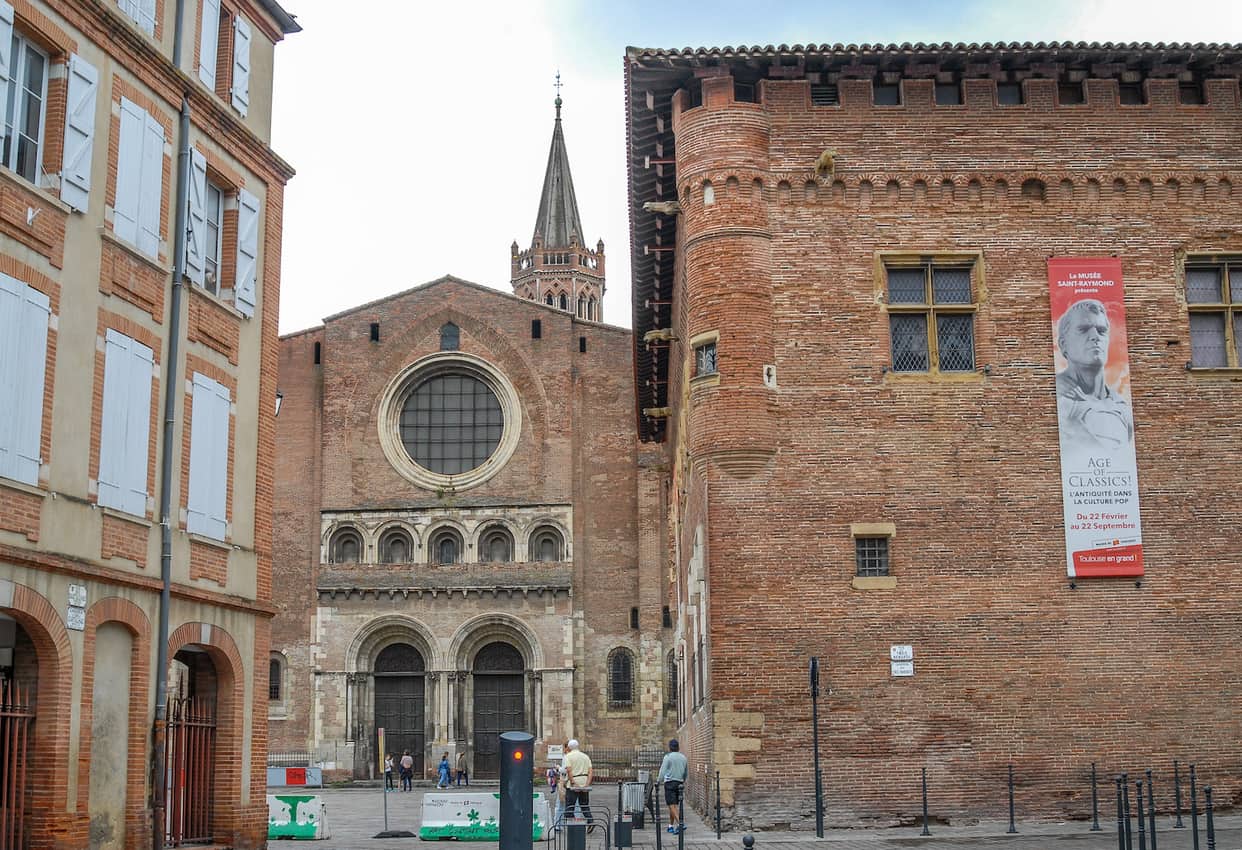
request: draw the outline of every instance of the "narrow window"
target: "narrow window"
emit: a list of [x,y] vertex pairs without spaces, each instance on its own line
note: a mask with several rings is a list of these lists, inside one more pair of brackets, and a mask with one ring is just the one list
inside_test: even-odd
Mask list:
[[545,296],[544,300],[546,305],[550,306],[554,306],[555,300],[553,294],[549,292]]
[[281,680],[282,666],[278,659],[271,659],[269,666],[269,701],[280,701],[282,695]]
[[608,660],[609,676],[609,708],[630,708],[633,704],[633,660],[630,651],[623,648],[613,649]]
[[443,324],[440,330],[440,350],[445,351],[454,351],[459,350],[460,338],[460,332],[458,326],[451,322]]
[[568,311],[569,307],[568,296],[565,293],[561,293],[559,297],[559,309]]
[[531,560],[543,562],[559,561],[563,559],[562,542],[560,533],[556,529],[546,526],[538,528],[532,535],[529,548]]
[[662,628],[671,628],[672,624],[671,611],[668,605],[662,607]]
[[10,59],[11,76],[8,82],[6,102],[3,153],[3,164],[32,183],[39,183],[44,131],[45,106],[47,97],[47,56],[24,38],[15,33],[12,37]]
[[206,185],[204,259],[204,288],[214,294],[219,294],[220,263],[223,252],[223,225],[224,191],[218,186],[208,181]]
[[633,606],[630,610],[630,629],[639,629],[639,609]]
[[531,320],[531,339],[540,339],[542,335],[542,329],[541,320],[537,319]]
[[678,701],[678,669],[674,650],[670,650],[666,656],[666,681],[665,704],[667,708],[676,708]]
[[504,527],[493,527],[485,532],[480,542],[480,553],[484,562],[491,563],[506,563],[513,560],[513,551],[512,537]]
[[584,336],[579,336],[579,352],[584,354],[587,350],[587,338]]
[[694,377],[698,377],[717,374],[717,360],[716,341],[711,341],[696,346],[694,350]]
[[317,340],[313,346],[313,365],[321,365],[321,343]]
[[146,515],[148,491],[147,482],[149,446],[149,424],[151,411],[153,350],[134,339],[109,328],[105,337],[105,361],[100,433],[99,469],[97,482],[98,504],[142,517]]
[[370,342],[378,342],[380,339],[380,327],[378,322],[372,322],[370,325]]
[[860,577],[877,577],[889,575],[889,537],[856,537],[856,575]]

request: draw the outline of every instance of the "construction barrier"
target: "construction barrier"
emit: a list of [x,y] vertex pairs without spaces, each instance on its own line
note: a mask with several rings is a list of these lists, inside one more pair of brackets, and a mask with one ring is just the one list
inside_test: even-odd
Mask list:
[[323,787],[322,769],[318,767],[267,767],[267,787]]
[[[423,798],[422,821],[418,835],[423,840],[449,839],[494,842],[499,841],[499,808],[500,796],[499,792],[429,793]],[[532,840],[538,841],[550,836],[551,809],[549,801],[542,792],[535,792],[533,796]]]
[[292,794],[268,795],[267,799],[269,810],[269,820],[268,839],[325,839],[330,837],[326,822],[326,809],[320,796]]

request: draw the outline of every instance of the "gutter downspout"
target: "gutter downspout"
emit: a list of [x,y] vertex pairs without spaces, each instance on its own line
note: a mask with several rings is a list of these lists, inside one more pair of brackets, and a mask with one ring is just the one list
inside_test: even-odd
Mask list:
[[[190,170],[190,109],[187,95],[183,93],[179,116],[177,184],[174,200],[174,260],[168,338],[169,343],[165,361],[163,441],[160,470],[161,590],[157,635],[156,692],[152,752],[152,848],[161,850],[165,847],[166,805],[165,793],[166,771],[165,757],[167,730],[168,653],[172,556],[172,477],[174,437],[177,407],[182,395],[177,391],[180,360],[181,315],[187,244],[187,210]],[[176,0],[173,63],[177,70],[181,68],[185,0]]]

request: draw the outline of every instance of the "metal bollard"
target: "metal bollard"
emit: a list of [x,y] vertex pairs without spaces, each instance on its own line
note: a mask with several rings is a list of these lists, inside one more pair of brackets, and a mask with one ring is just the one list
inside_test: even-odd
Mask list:
[[1126,850],[1124,819],[1122,801],[1122,777],[1115,777],[1116,793],[1117,826],[1118,838],[1118,850]]
[[1185,827],[1182,820],[1182,805],[1180,787],[1180,781],[1179,764],[1177,760],[1174,760],[1175,805],[1176,820],[1174,826],[1175,829],[1181,829]]
[[923,829],[921,833],[922,837],[931,835],[928,826],[929,821],[928,816],[927,789],[926,770],[925,766],[922,770],[922,797],[923,819]]
[[1124,806],[1124,826],[1126,850],[1132,850],[1133,845],[1132,838],[1131,811],[1129,793],[1128,774],[1123,772],[1122,777],[1123,800]]
[[1152,772],[1149,768],[1145,773],[1147,779],[1148,799],[1148,811],[1149,823],[1148,828],[1150,839],[1151,850],[1157,850],[1156,817],[1156,808],[1154,800],[1154,784],[1152,778]]
[[716,771],[715,783],[716,785],[716,808],[715,812],[716,828],[716,836],[718,840],[721,838],[721,806],[720,783],[720,772]]
[[1101,831],[1098,814],[1097,776],[1096,775],[1096,765],[1093,761],[1091,764],[1091,784],[1093,825],[1090,831]]
[[1190,785],[1191,807],[1192,833],[1192,846],[1193,850],[1200,850],[1197,805],[1196,778],[1196,766],[1192,763],[1190,766]]
[[754,836],[747,834],[742,837],[742,843],[745,850],[753,850],[755,842]]
[[660,820],[660,812],[662,800],[661,785],[658,781],[653,786],[654,801],[653,812],[653,820],[656,844],[656,850],[662,850],[662,830]]
[[1212,796],[1213,792],[1211,786],[1204,786],[1207,845],[1207,850],[1216,850],[1216,844],[1214,826],[1214,810]]
[[1144,805],[1143,786],[1142,780],[1136,780],[1135,786],[1136,788],[1137,813],[1139,844],[1139,850],[1146,850]]
[[1009,813],[1009,827],[1006,834],[1016,834],[1014,795],[1013,770],[1012,762],[1008,764],[1008,791]]

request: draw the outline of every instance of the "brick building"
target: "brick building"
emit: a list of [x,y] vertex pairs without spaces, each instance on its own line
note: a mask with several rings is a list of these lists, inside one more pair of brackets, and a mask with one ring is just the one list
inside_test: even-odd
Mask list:
[[526,728],[541,747],[577,736],[595,750],[657,741],[665,724],[663,625],[661,607],[658,452],[640,452],[633,416],[634,384],[627,362],[633,347],[630,331],[603,324],[604,245],[585,246],[562,128],[560,99],[531,247],[512,247],[512,295],[449,277],[328,317],[321,326],[281,338],[282,411],[277,421],[275,549],[277,575],[269,726],[272,752],[309,752],[333,774],[365,778],[382,771],[377,730],[385,729],[385,751],[411,751],[420,778],[447,752],[453,762],[463,751],[474,777],[496,776],[499,731]]
[[[641,447],[660,450],[669,474],[660,491],[668,536],[680,733],[692,761],[691,798],[701,807],[717,770],[727,820],[740,825],[810,827],[814,800],[808,658],[822,661],[819,735],[829,824],[895,823],[918,812],[920,769],[927,768],[933,818],[1003,814],[1006,765],[1013,763],[1019,815],[1088,817],[1094,761],[1111,802],[1112,774],[1155,768],[1157,807],[1172,809],[1172,760],[1192,762],[1226,805],[1242,796],[1238,711],[1242,641],[1242,506],[1226,494],[1242,472],[1236,429],[1242,415],[1242,235],[1239,220],[1242,48],[1233,46],[1052,44],[628,50],[626,64],[636,379]],[[1128,388],[1099,385],[1098,402],[1114,405],[1121,441],[1132,440],[1142,511],[1144,573],[1121,578],[1069,578],[1058,431],[1066,344],[1050,322],[1051,257],[1120,262],[1125,316],[1113,309],[1093,335],[1128,330]]]
[[[274,0],[211,0],[183,5],[157,0],[93,3],[76,0],[0,1],[0,65],[9,116],[0,165],[0,618],[0,798],[5,801],[0,847],[131,848],[191,840],[254,848],[266,842],[264,769],[271,596],[271,485],[283,190],[293,170],[269,148],[274,48],[299,26]],[[165,705],[173,722],[164,736]]]

